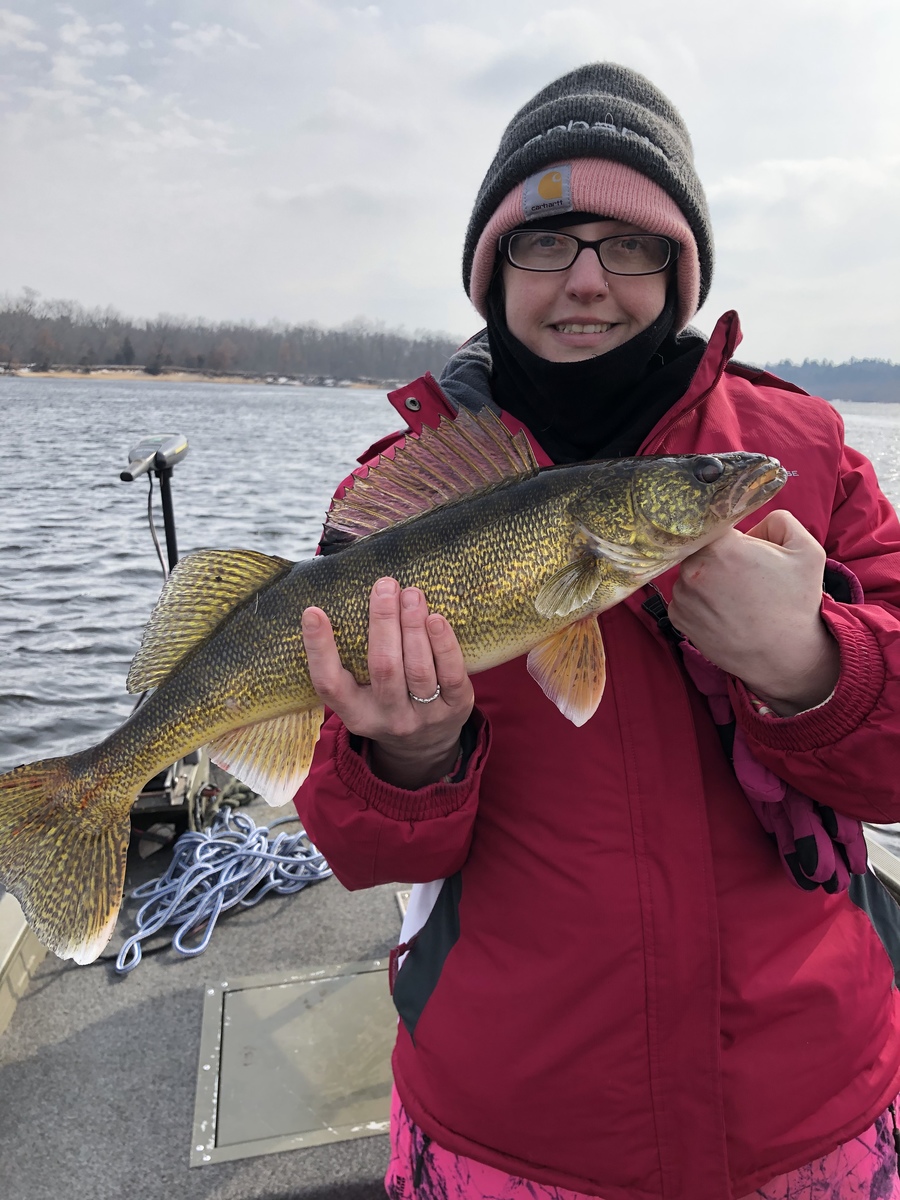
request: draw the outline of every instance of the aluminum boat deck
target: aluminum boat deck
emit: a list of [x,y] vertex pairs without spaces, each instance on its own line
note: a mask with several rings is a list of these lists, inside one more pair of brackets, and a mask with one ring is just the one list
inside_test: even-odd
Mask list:
[[[119,976],[107,960],[82,968],[48,955],[34,967],[30,933],[5,955],[7,984],[23,993],[0,1039],[0,1197],[5,1200],[250,1200],[382,1200],[388,1141],[377,1121],[386,1115],[393,1019],[381,965],[396,942],[401,920],[395,885],[350,894],[332,877],[290,896],[267,897],[254,908],[228,914],[218,922],[206,953],[187,959],[169,948],[148,954],[131,974]],[[143,860],[131,850],[125,891],[162,873],[168,861],[165,849]],[[134,926],[127,903],[108,951],[113,956]],[[258,825],[267,824],[283,812],[254,804],[248,810]],[[323,1017],[330,1027],[332,1013],[342,1032],[323,1046]],[[210,1006],[225,1003],[218,1042]],[[383,988],[366,987],[365,975],[375,972]]]

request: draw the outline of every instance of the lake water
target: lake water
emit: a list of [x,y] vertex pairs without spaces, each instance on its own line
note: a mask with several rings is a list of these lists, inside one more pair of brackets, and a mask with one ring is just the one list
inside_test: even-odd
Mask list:
[[[369,444],[401,423],[382,393],[368,390],[84,380],[0,378],[0,772],[30,759],[74,752],[101,738],[129,714],[134,700],[123,691],[128,668],[163,578],[147,526],[147,478],[128,484],[118,480],[130,449],[145,433],[178,432],[188,436],[190,453],[175,469],[172,487],[180,555],[205,547],[246,547],[296,560],[313,554],[332,491]],[[900,507],[900,405],[838,403],[847,427],[847,440],[873,459],[886,494]],[[161,516],[155,487],[157,523],[164,551]]]
[[[147,520],[148,477],[127,484],[118,479],[130,449],[145,433],[185,433],[191,448],[173,472],[172,491],[179,555],[204,547],[245,547],[295,560],[313,554],[333,489],[369,444],[401,423],[383,394],[372,390],[80,380],[55,380],[0,377],[0,722],[0,771],[33,758],[69,753],[95,742],[128,715],[135,700],[123,690],[128,667],[163,581]],[[154,480],[154,507],[163,554],[165,548],[158,488]]]

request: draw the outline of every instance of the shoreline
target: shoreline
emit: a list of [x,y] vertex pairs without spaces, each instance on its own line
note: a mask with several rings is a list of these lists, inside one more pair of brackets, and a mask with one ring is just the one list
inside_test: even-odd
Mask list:
[[65,368],[43,371],[22,368],[0,371],[0,378],[9,377],[43,379],[85,379],[105,381],[188,383],[187,382],[226,384],[262,385],[286,387],[328,387],[336,390],[343,389],[389,390],[400,385],[390,381],[376,381],[331,380],[320,382],[311,382],[273,374],[255,375],[237,375],[222,373],[162,369],[159,373],[150,374],[140,368],[97,367],[93,368]]

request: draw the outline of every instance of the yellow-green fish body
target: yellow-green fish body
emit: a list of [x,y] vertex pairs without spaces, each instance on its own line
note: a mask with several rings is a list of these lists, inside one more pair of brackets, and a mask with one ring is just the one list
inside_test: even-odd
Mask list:
[[429,432],[371,472],[333,506],[326,532],[344,550],[296,564],[250,551],[202,551],[181,561],[163,590],[129,674],[128,690],[151,693],[122,726],[87,752],[18,768],[0,778],[0,879],[19,899],[38,936],[58,954],[88,963],[100,953],[112,931],[121,898],[131,805],[146,780],[204,743],[214,759],[278,804],[290,798],[307,774],[324,712],[309,677],[300,628],[302,610],[313,604],[328,612],[342,661],[361,684],[367,681],[368,593],[382,575],[421,588],[431,609],[448,617],[472,673],[527,653],[529,670],[550,698],[578,725],[590,718],[601,698],[605,675],[603,649],[595,616],[670,567],[773,496],[786,477],[774,459],[744,453],[603,461],[537,471],[523,438],[511,439],[495,417],[461,414],[452,427]]

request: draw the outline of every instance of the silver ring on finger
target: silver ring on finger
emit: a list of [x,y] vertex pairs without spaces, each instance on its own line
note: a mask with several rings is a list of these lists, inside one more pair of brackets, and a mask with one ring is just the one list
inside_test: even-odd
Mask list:
[[438,683],[434,692],[432,695],[426,698],[422,698],[417,696],[410,691],[408,694],[411,699],[416,702],[422,704],[429,704],[438,699],[441,694],[441,685]]

